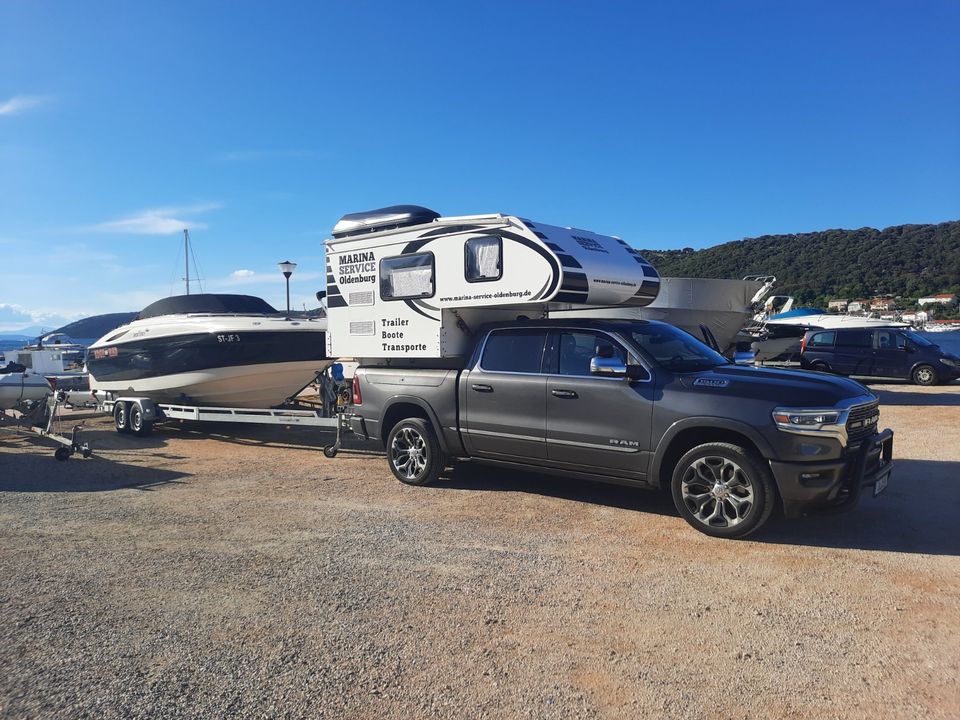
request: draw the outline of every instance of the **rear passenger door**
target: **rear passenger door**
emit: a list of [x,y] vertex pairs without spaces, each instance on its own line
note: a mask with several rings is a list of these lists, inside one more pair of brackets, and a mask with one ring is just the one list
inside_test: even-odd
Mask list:
[[847,375],[871,375],[873,370],[873,331],[868,329],[842,329],[837,332],[834,359],[832,366],[835,372]]
[[541,371],[547,329],[494,329],[486,338],[477,367],[470,371],[461,393],[463,437],[468,450],[473,456],[526,462],[545,461],[547,455],[545,439],[546,420],[545,397],[546,377]]
[[648,370],[644,379],[630,381],[623,377],[601,377],[590,374],[590,359],[599,354],[599,346],[613,346],[612,356],[628,364],[628,351],[612,336],[600,332],[573,329],[558,330],[551,334],[545,365],[549,372],[546,385],[547,453],[552,467],[640,480],[645,480],[649,457],[654,385]]

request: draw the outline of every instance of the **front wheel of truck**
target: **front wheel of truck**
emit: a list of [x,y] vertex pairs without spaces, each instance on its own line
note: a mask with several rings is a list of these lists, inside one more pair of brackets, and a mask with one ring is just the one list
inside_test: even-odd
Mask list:
[[445,465],[445,459],[437,437],[430,424],[425,420],[418,418],[410,418],[401,421],[395,425],[388,436],[387,447],[388,464],[395,477],[402,482],[411,485],[426,485],[435,481],[439,476]]
[[738,445],[717,442],[703,444],[693,448],[680,459],[673,473],[671,486],[674,502],[682,517],[696,529],[708,535],[723,538],[742,538],[763,526],[772,514],[776,501],[773,476],[762,460]]

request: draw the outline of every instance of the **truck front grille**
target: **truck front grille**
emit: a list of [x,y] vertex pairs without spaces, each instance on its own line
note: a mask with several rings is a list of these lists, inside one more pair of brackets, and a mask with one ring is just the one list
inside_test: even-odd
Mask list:
[[850,411],[846,425],[847,434],[849,443],[853,444],[874,434],[878,426],[879,414],[879,401],[875,400],[871,402],[855,406]]

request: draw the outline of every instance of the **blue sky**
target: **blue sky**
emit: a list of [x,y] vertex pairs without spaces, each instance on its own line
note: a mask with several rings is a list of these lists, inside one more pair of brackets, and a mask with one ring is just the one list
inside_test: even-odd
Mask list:
[[299,263],[291,285],[295,305],[316,306],[312,294],[322,286],[322,240],[343,213],[398,203],[421,203],[446,214],[500,211],[620,235],[641,248],[703,247],[758,234],[944,221],[960,215],[960,2],[674,2],[172,2],[58,2],[7,0],[0,4],[0,294],[0,331],[103,312],[135,309],[181,288],[180,228],[189,226],[207,290],[249,292],[283,306],[283,281],[275,263],[288,258]]

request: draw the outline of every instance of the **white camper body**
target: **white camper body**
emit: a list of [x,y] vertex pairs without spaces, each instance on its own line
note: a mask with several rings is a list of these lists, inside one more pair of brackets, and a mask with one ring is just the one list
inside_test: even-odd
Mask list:
[[551,311],[584,306],[646,306],[656,298],[661,284],[656,270],[622,239],[582,230],[536,223],[514,216],[498,214],[446,217],[416,206],[400,206],[343,217],[334,229],[332,238],[326,241],[328,330],[327,355],[372,359],[461,359],[470,349],[472,328],[492,321],[543,317]]

